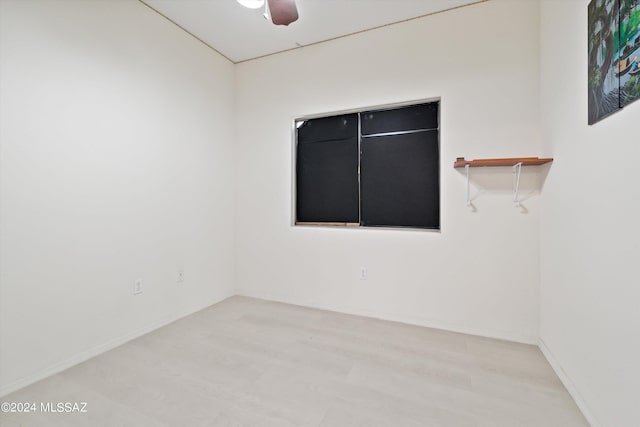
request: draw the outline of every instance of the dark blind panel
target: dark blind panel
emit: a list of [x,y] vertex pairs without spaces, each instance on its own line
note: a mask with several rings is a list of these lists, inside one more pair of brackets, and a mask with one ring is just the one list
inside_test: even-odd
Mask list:
[[297,139],[298,143],[304,143],[335,140],[341,140],[356,137],[358,136],[358,119],[357,114],[343,115],[307,120],[297,129]]
[[438,129],[438,102],[430,103],[388,110],[369,111],[361,113],[362,125],[362,135],[369,135],[382,133],[406,131],[422,129]]
[[320,142],[297,143],[297,222],[359,222],[358,158],[358,136],[352,138]]
[[440,227],[439,194],[439,157],[438,130],[399,135],[363,138],[361,145],[361,224],[367,226],[404,226],[436,229]]

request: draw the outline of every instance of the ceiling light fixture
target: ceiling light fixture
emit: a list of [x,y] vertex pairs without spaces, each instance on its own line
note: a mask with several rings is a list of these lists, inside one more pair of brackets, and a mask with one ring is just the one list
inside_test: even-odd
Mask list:
[[257,9],[262,7],[264,5],[265,1],[266,0],[237,0],[238,3],[247,8],[253,9]]
[[271,21],[274,25],[282,25],[287,26],[299,18],[296,5],[296,0],[237,0],[238,3],[245,7],[253,9],[258,9],[264,6],[266,11],[263,14],[264,18]]

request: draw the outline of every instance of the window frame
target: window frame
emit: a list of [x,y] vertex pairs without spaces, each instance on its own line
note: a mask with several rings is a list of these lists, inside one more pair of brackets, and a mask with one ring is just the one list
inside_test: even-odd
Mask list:
[[[400,230],[441,233],[443,228],[442,219],[442,169],[441,134],[442,128],[441,123],[442,97],[427,98],[369,106],[352,108],[321,113],[294,115],[291,119],[291,187],[290,226],[297,228],[323,228],[346,229],[375,230]],[[438,111],[438,185],[440,189],[438,199],[440,214],[439,228],[425,228],[409,226],[363,226],[358,223],[348,223],[314,222],[304,223],[296,222],[297,208],[297,178],[296,174],[297,162],[297,122],[333,116],[360,113],[379,110],[390,110],[435,102],[439,102]],[[361,152],[362,135],[359,130],[358,141],[358,151]],[[361,221],[361,205],[359,201],[359,217]],[[360,180],[360,171],[358,171],[358,180]]]

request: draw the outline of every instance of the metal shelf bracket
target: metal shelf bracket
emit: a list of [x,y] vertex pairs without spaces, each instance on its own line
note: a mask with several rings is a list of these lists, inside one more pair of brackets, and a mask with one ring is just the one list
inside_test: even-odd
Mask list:
[[514,196],[513,200],[516,207],[522,207],[521,202],[519,199],[519,190],[521,171],[523,162],[519,162],[512,166],[513,176],[513,186]]
[[468,206],[468,207],[472,205],[471,201],[470,192],[470,167],[467,163],[467,165],[465,165],[466,183],[466,206]]

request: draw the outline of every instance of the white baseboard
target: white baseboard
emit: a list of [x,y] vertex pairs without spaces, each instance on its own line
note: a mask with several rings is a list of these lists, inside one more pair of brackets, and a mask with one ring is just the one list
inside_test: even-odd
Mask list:
[[353,315],[368,317],[376,319],[396,322],[471,335],[531,345],[538,345],[538,337],[528,336],[507,331],[497,331],[471,327],[464,325],[451,324],[443,322],[436,322],[419,316],[405,315],[368,310],[360,310],[349,307],[337,306],[316,303],[309,301],[300,301],[272,294],[264,295],[259,295],[237,291],[238,295],[295,305]]
[[27,386],[63,371],[69,368],[108,351],[155,330],[208,307],[226,299],[233,295],[229,295],[201,307],[170,315],[165,317],[161,320],[111,340],[105,343],[95,346],[54,364],[38,370],[16,381],[0,387],[0,398]]
[[601,427],[602,425],[598,421],[584,399],[581,395],[573,382],[553,355],[552,353],[543,340],[540,337],[538,345],[543,354],[569,393],[584,416],[591,427]]

